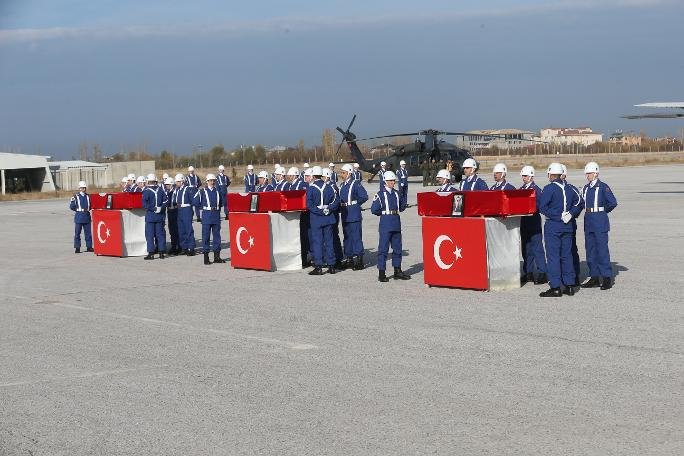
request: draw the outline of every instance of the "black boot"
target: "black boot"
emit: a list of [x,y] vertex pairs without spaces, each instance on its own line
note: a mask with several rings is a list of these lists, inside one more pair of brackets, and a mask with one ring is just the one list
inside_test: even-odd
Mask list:
[[528,274],[524,274],[521,278],[521,286],[529,282],[534,282],[534,274],[532,273],[526,273]]
[[162,251],[159,255],[160,260],[161,259],[164,259],[165,257],[165,255]]
[[611,277],[605,277],[602,282],[601,285],[600,289],[602,290],[606,290],[611,289],[613,285]]
[[550,288],[550,289],[546,291],[539,294],[540,297],[562,297],[562,293],[561,288]]
[[148,253],[148,255],[144,257],[144,260],[153,260],[154,258],[154,254],[152,253]]
[[384,270],[381,270],[380,269],[378,278],[379,282],[388,282],[389,280],[390,279],[386,277],[386,274]]
[[330,274],[336,274],[338,271],[335,266],[329,266],[327,272]]
[[354,259],[354,261],[353,270],[358,271],[365,269],[364,268],[364,261],[362,256],[356,256]]
[[80,253],[80,248],[75,248],[75,253],[78,254]]
[[308,273],[310,275],[323,275],[324,273],[321,266],[315,266],[313,270]]
[[195,253],[194,249],[187,249],[186,251],[186,255],[189,256],[195,256],[196,253]]
[[94,252],[94,249],[92,247],[88,247],[86,251],[89,252]]
[[215,251],[214,254],[214,263],[224,263],[227,261],[221,258],[220,257],[220,251]]
[[209,254],[208,252],[203,254],[204,256],[204,264],[206,265],[210,265],[211,263],[209,259]]
[[348,269],[353,266],[353,258],[345,258],[337,265],[336,265],[338,270],[342,271]]
[[562,292],[564,295],[573,296],[574,296],[579,289],[579,287],[575,285],[571,285],[565,287]]
[[534,280],[534,284],[537,285],[539,285],[544,284],[548,282],[547,274],[546,273],[542,273]]
[[394,268],[394,273],[393,278],[396,280],[409,280],[411,277],[407,274],[402,271],[400,267],[398,268]]
[[600,281],[598,277],[592,277],[580,286],[582,287],[580,288],[595,288],[600,286],[601,285]]

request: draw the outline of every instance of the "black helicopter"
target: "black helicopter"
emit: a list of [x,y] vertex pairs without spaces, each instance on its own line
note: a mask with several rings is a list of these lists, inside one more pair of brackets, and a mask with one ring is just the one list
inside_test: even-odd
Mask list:
[[[397,170],[400,165],[400,160],[404,160],[410,176],[417,176],[422,174],[424,164],[433,162],[444,164],[452,162],[451,172],[456,182],[460,182],[463,174],[462,165],[465,159],[473,158],[469,151],[439,139],[439,136],[483,136],[479,134],[473,134],[461,132],[449,132],[430,129],[417,132],[388,135],[359,139],[350,130],[358,116],[354,115],[346,130],[339,127],[335,128],[342,134],[343,139],[337,150],[338,157],[342,142],[346,141],[350,149],[351,154],[362,170],[370,174],[369,183],[380,170],[380,163],[385,161],[387,170]],[[360,141],[406,136],[422,136],[424,140],[417,139],[413,142],[405,145],[389,146],[391,153],[382,157],[370,159],[365,158],[356,143]],[[506,138],[502,135],[486,135],[490,137],[497,137]]]

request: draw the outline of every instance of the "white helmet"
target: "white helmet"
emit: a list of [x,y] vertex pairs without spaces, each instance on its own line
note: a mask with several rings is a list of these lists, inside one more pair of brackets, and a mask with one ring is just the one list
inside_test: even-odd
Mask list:
[[172,178],[168,177],[164,179],[164,184],[167,185],[174,185],[174,180]]
[[599,173],[599,165],[595,162],[590,162],[585,165],[584,172],[585,174],[590,173]]
[[163,176],[162,176],[164,180],[165,180],[170,177],[168,173],[163,173]]
[[268,179],[268,174],[267,172],[262,170],[258,173],[257,177],[262,178]]
[[252,170],[254,169],[253,165],[249,164],[247,167],[248,170]]
[[554,162],[549,165],[547,170],[547,174],[552,174],[559,175],[563,174],[563,167],[560,163]]
[[216,180],[216,176],[214,174],[210,173],[209,172],[206,176],[206,179],[207,181],[212,180]]
[[397,179],[396,174],[392,171],[385,171],[383,175],[383,180],[386,181],[396,181]]
[[304,172],[304,176],[313,176],[313,168],[306,168]]
[[344,164],[341,169],[346,172],[348,173],[352,173],[353,172],[353,168],[352,165],[348,164]]
[[158,182],[157,177],[153,174],[148,174],[147,177],[147,181],[150,182]]
[[294,167],[290,167],[288,170],[286,175],[289,176],[299,176],[299,172],[298,168]]
[[386,166],[386,162],[385,161],[381,161],[380,165],[383,167]]
[[79,185],[79,188],[87,188],[87,185],[85,181],[80,181],[78,185]]
[[125,176],[121,179],[121,183],[127,183],[128,179],[128,178],[129,177]]
[[279,175],[285,175],[286,173],[286,171],[284,167],[280,166],[281,167],[276,168],[274,172],[274,174]]
[[225,169],[224,165],[219,165],[218,170],[220,171],[224,171]]
[[186,179],[184,179],[184,175],[180,173],[178,173],[177,175],[176,173],[175,180],[177,182],[182,182]]
[[477,168],[478,166],[476,162],[473,158],[469,158],[465,160],[464,161],[462,167],[463,168]]
[[315,166],[312,168],[312,175],[315,176],[322,176],[323,174],[322,168],[319,166]]
[[402,160],[398,163],[401,165],[406,165],[406,161],[404,160]]
[[281,165],[277,163],[274,165],[274,169],[276,169],[276,170],[281,167]]
[[566,165],[562,164],[561,163],[562,170],[562,174],[567,176],[567,169]]
[[501,163],[496,163],[493,169],[494,174],[500,172],[506,174],[507,172],[507,168],[505,164]]
[[127,180],[135,180],[136,178],[135,174],[131,173],[129,175],[128,173]]
[[322,176],[325,177],[329,178],[332,176],[332,172],[330,168],[323,168],[322,171]]
[[145,181],[146,181],[144,176],[139,176],[136,180],[137,183],[145,183]]
[[535,174],[535,170],[533,166],[527,165],[521,169],[520,174],[522,176],[529,176],[534,177]]
[[332,163],[329,163],[328,167],[331,169],[335,167],[335,164],[331,162]]
[[306,161],[303,165],[303,169],[304,167],[305,169],[310,167],[309,163],[307,162]]
[[451,178],[450,172],[446,169],[439,170],[436,176],[438,178],[443,178],[448,180],[452,179]]
[[192,165],[188,167],[188,172],[193,172],[195,170],[194,165],[193,167]]
[[359,164],[357,163],[353,163],[353,167],[355,168],[359,168]]

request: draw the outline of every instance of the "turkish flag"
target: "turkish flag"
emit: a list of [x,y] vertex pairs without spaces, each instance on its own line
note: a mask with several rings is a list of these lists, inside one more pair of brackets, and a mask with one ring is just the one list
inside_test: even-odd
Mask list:
[[424,280],[426,284],[431,285],[484,290],[488,289],[488,270],[485,220],[481,218],[433,217],[422,217],[422,224],[424,272]]
[[114,256],[123,257],[122,229],[121,212],[117,210],[101,210],[92,210],[92,224],[95,254],[100,255]]
[[266,213],[242,213],[232,212],[229,221],[231,260],[232,267],[238,268],[273,271],[271,241],[271,232],[270,215]]

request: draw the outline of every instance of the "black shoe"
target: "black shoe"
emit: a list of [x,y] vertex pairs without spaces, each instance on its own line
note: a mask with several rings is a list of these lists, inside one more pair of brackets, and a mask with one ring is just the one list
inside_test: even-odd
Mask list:
[[186,251],[186,255],[189,256],[195,256],[196,253],[195,253],[194,249],[187,249]]
[[595,288],[600,286],[601,285],[600,281],[598,277],[592,277],[584,283],[580,285],[582,289],[583,288]]
[[336,268],[341,271],[353,267],[353,259],[351,258],[345,258],[340,262],[336,264]]
[[214,263],[224,263],[227,261],[224,259],[220,258],[220,251],[215,251],[214,254]]
[[539,296],[542,297],[562,297],[562,293],[561,288],[551,288],[548,290],[540,293]]
[[159,254],[159,258],[162,259],[166,258],[165,257],[165,255],[163,252]]
[[89,252],[94,252],[94,249],[92,247],[88,247],[86,251]]
[[612,278],[608,277],[605,278],[604,277],[600,287],[601,290],[606,290],[611,289],[613,285],[612,280]]
[[168,251],[169,256],[177,256],[179,252],[180,251],[176,248],[173,248],[173,247]]
[[363,270],[364,268],[364,264],[363,257],[361,256],[357,256],[354,258],[353,269],[353,270],[358,271]]
[[211,263],[209,259],[209,253],[204,253],[204,264],[206,265],[210,265]]
[[308,273],[310,275],[323,275],[324,273],[321,266],[315,266],[313,270]]
[[378,278],[379,282],[388,282],[390,278],[386,277],[386,274],[384,270],[381,270],[380,269]]
[[148,253],[148,255],[144,257],[144,260],[153,260],[154,258],[154,254],[152,253]]
[[75,253],[77,254],[81,253],[80,250],[80,248],[75,248]]
[[529,282],[534,282],[534,274],[532,273],[527,273],[521,277],[521,286]]
[[411,277],[407,274],[402,271],[401,268],[394,268],[394,273],[393,278],[396,280],[409,280]]
[[546,284],[548,281],[547,275],[546,273],[542,273],[534,280],[534,284],[537,285]]
[[330,274],[336,274],[338,272],[336,268],[334,266],[330,266],[327,271]]
[[574,285],[570,285],[565,287],[562,292],[564,295],[573,296],[575,295],[579,288],[580,287],[578,287]]

